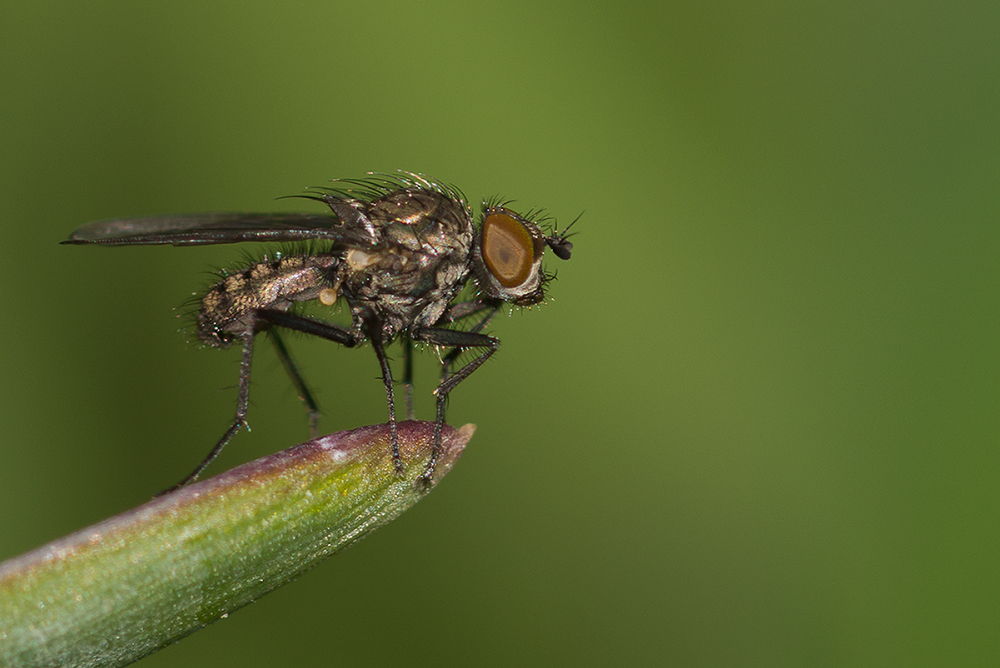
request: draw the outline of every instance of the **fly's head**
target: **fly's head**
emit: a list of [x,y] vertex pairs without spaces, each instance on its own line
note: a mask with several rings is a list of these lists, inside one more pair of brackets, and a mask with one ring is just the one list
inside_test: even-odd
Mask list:
[[551,278],[542,268],[543,255],[547,246],[559,259],[570,260],[573,245],[568,239],[569,226],[562,231],[554,230],[551,235],[545,234],[536,222],[509,209],[505,205],[495,202],[484,202],[482,220],[475,237],[472,256],[473,277],[482,296],[508,302],[518,306],[528,306],[541,302],[544,298],[546,282]]

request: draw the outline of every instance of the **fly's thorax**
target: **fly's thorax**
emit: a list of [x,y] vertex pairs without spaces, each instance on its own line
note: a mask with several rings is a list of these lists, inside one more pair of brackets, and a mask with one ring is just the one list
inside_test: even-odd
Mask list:
[[351,307],[354,320],[358,327],[368,327],[368,323],[380,323],[382,340],[386,342],[414,325],[431,326],[441,317],[451,300],[465,285],[468,274],[468,253],[436,253],[424,246],[418,252],[390,245],[379,249],[352,249],[345,254],[340,273],[340,292]]
[[[471,211],[465,202],[451,194],[419,188],[394,191],[370,203],[369,217],[376,229],[380,229],[385,239],[387,227],[398,226],[412,230],[414,236],[424,243],[434,243],[430,237],[437,235],[442,239],[455,240],[466,234],[471,235],[473,225]],[[389,231],[388,236],[394,235]]]
[[428,326],[440,317],[449,302],[465,284],[468,274],[468,262],[473,243],[474,229],[471,212],[464,200],[449,192],[415,188],[391,192],[364,205],[359,202],[354,211],[376,231],[377,244],[345,249],[339,274],[342,280],[341,293],[350,305],[356,325],[367,327],[376,322],[384,341],[414,325]]
[[287,310],[293,303],[319,299],[324,303],[333,303],[337,296],[337,268],[341,261],[339,257],[330,254],[280,256],[252,264],[237,272],[226,275],[208,290],[202,298],[197,317],[198,336],[204,343],[216,347],[228,347],[236,337],[252,333],[256,323],[255,312],[262,309]]

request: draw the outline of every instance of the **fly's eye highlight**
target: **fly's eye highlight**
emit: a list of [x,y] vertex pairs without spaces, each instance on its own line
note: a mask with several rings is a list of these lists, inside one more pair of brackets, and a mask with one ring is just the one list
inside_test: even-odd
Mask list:
[[536,241],[525,225],[506,211],[499,211],[488,214],[484,221],[482,231],[482,257],[490,272],[504,288],[515,288],[524,284],[532,276],[537,254]]

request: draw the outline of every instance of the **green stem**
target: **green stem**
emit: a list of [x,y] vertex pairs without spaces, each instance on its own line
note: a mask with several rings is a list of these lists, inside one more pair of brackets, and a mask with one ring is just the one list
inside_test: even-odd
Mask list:
[[[398,424],[404,475],[394,473],[386,424],[331,435],[249,463],[205,481],[198,482],[0,564],[0,666],[119,666],[129,664],[223,617],[281,585],[398,516],[422,497],[427,489],[415,483],[431,450],[433,423],[405,422]],[[475,428],[469,425],[458,430],[445,426],[442,456],[438,463],[432,486],[451,469]]]

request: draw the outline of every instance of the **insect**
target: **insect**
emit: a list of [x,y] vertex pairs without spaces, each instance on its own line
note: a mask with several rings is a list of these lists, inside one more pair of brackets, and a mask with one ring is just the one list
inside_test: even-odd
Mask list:
[[[484,201],[478,226],[464,195],[458,189],[411,172],[393,175],[370,173],[366,179],[335,179],[333,187],[319,188],[298,196],[324,203],[331,213],[205,213],[100,221],[81,226],[62,244],[182,246],[244,242],[309,242],[309,247],[288,253],[278,253],[236,271],[226,273],[202,295],[196,315],[197,337],[206,345],[219,348],[242,346],[236,413],[232,423],[201,463],[172,490],[194,481],[246,423],[252,357],[256,334],[266,331],[307,409],[311,431],[315,434],[319,410],[279,331],[295,330],[351,347],[370,342],[380,366],[387,399],[393,461],[397,474],[403,471],[396,430],[394,380],[385,347],[402,339],[407,415],[412,418],[412,351],[414,342],[452,349],[441,357],[441,380],[436,389],[436,418],[431,455],[418,481],[425,486],[431,481],[440,452],[446,396],[496,352],[501,341],[482,331],[505,303],[525,307],[542,301],[549,276],[540,266],[546,247],[562,260],[570,259],[573,246],[566,229],[544,233],[532,213],[521,216],[499,199]],[[350,311],[351,325],[345,326],[297,313],[294,306],[311,301],[330,306],[343,299]],[[464,302],[456,299],[471,278],[477,296]],[[455,369],[461,352],[473,349],[473,359]],[[465,328],[453,328],[460,321],[466,321]]]

